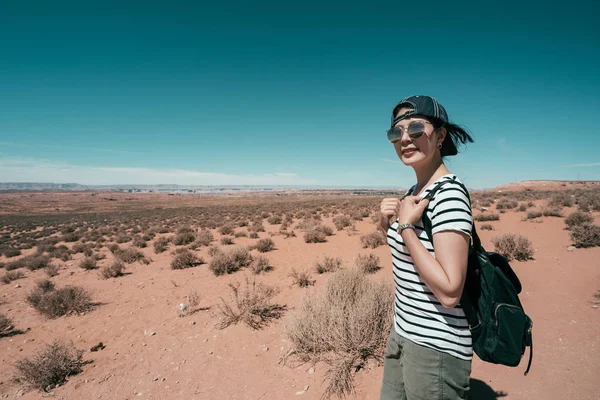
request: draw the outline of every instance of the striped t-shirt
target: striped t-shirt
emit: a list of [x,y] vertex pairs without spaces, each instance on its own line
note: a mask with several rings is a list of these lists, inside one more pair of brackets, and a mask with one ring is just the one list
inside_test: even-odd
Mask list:
[[[415,268],[412,258],[401,236],[397,233],[398,219],[387,230],[387,241],[391,251],[393,264],[393,273],[395,284],[395,305],[394,324],[396,332],[401,336],[418,344],[444,352],[465,360],[472,359],[472,347],[471,336],[465,314],[460,304],[453,308],[445,308],[423,281]],[[446,183],[436,193],[424,210],[432,223],[432,233],[448,230],[461,231],[471,235],[473,220],[470,204],[464,189],[456,183]],[[421,218],[415,224],[415,232],[426,249],[435,257],[432,238],[427,236]],[[423,198],[442,180],[455,180],[461,182],[454,174],[448,174],[441,177],[425,189],[419,196]]]

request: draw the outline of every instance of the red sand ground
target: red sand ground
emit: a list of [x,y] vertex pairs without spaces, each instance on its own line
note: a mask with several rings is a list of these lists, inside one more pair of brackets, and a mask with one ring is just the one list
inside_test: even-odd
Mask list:
[[[84,372],[71,378],[67,384],[52,391],[55,399],[246,399],[250,400],[319,399],[324,389],[325,364],[318,364],[313,372],[308,364],[294,368],[277,363],[287,346],[282,329],[306,292],[322,290],[329,275],[312,274],[317,283],[309,290],[291,286],[290,269],[310,268],[325,255],[339,257],[349,265],[358,254],[372,252],[380,257],[383,267],[373,278],[391,281],[391,258],[387,245],[371,250],[361,248],[360,235],[375,230],[370,218],[356,224],[360,234],[352,236],[341,230],[322,244],[305,244],[300,234],[294,238],[273,237],[277,250],[265,254],[275,268],[257,279],[282,288],[275,301],[290,308],[283,318],[256,332],[241,323],[222,330],[216,330],[218,298],[229,294],[227,284],[251,275],[245,270],[227,276],[215,277],[206,265],[184,270],[170,270],[171,251],[158,255],[151,248],[141,249],[154,261],[149,265],[134,264],[128,267],[130,274],[116,279],[100,280],[96,271],[84,271],[76,265],[82,254],[67,263],[54,280],[59,287],[68,284],[82,285],[92,291],[94,300],[103,304],[85,315],[46,320],[25,302],[25,296],[45,275],[43,271],[28,272],[28,277],[0,287],[0,311],[13,318],[18,329],[32,328],[24,334],[0,339],[0,398],[41,399],[42,393],[24,391],[11,380],[16,360],[33,354],[55,338],[72,340],[77,347],[87,350],[83,358],[94,361],[84,367]],[[474,361],[472,377],[472,399],[600,399],[600,312],[593,296],[599,289],[600,248],[566,250],[571,243],[562,218],[544,217],[528,222],[521,221],[522,213],[508,211],[497,221],[492,221],[495,231],[479,231],[484,247],[492,249],[491,237],[503,233],[521,233],[532,241],[536,250],[535,260],[511,263],[523,283],[522,303],[534,322],[534,360],[529,376],[523,376],[528,351],[519,367],[513,368]],[[378,399],[383,367],[374,367],[357,373],[355,399]],[[182,318],[177,316],[176,307],[192,289],[202,296],[201,305],[210,309]],[[104,350],[92,353],[88,350],[100,341],[107,345]],[[255,243],[253,239],[237,238],[236,245]],[[207,261],[206,247],[198,251]],[[264,222],[267,231],[279,229]],[[564,208],[565,216],[576,208]],[[600,213],[595,213],[596,224],[600,223]],[[109,256],[101,265],[111,262]],[[332,227],[331,219],[324,219]]]

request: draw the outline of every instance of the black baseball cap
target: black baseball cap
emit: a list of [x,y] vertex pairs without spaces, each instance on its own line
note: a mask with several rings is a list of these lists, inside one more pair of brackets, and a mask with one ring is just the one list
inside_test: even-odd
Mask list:
[[[420,95],[403,98],[393,109],[391,121],[392,129],[397,122],[412,116],[419,116],[436,120],[441,127],[449,123],[448,115],[444,107],[434,98],[430,96]],[[447,128],[447,134],[442,144],[441,152],[442,156],[449,156],[458,154],[456,146],[453,140],[453,131]],[[407,106],[410,110],[403,114],[396,117],[397,110]]]

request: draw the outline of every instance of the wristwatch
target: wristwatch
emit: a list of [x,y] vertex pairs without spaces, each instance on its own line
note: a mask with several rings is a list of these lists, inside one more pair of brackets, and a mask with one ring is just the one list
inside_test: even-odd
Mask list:
[[409,223],[403,223],[398,226],[397,233],[399,234],[405,229],[409,228],[414,230],[415,228],[415,226],[413,224]]

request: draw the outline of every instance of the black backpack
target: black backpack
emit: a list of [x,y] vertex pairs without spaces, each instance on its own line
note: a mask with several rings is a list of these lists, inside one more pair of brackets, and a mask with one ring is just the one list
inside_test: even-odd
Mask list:
[[[486,251],[482,246],[473,222],[473,243],[469,248],[467,275],[460,303],[467,317],[472,338],[473,348],[478,357],[484,361],[511,366],[518,366],[526,349],[530,346],[530,354],[525,376],[529,372],[533,352],[532,331],[533,321],[525,313],[518,296],[522,289],[520,281],[505,257],[497,253]],[[454,182],[460,185],[466,193],[470,204],[470,197],[467,189],[464,185],[453,179],[440,181],[424,198],[431,199],[444,183]],[[425,232],[432,238],[432,224],[424,211],[422,218]]]

